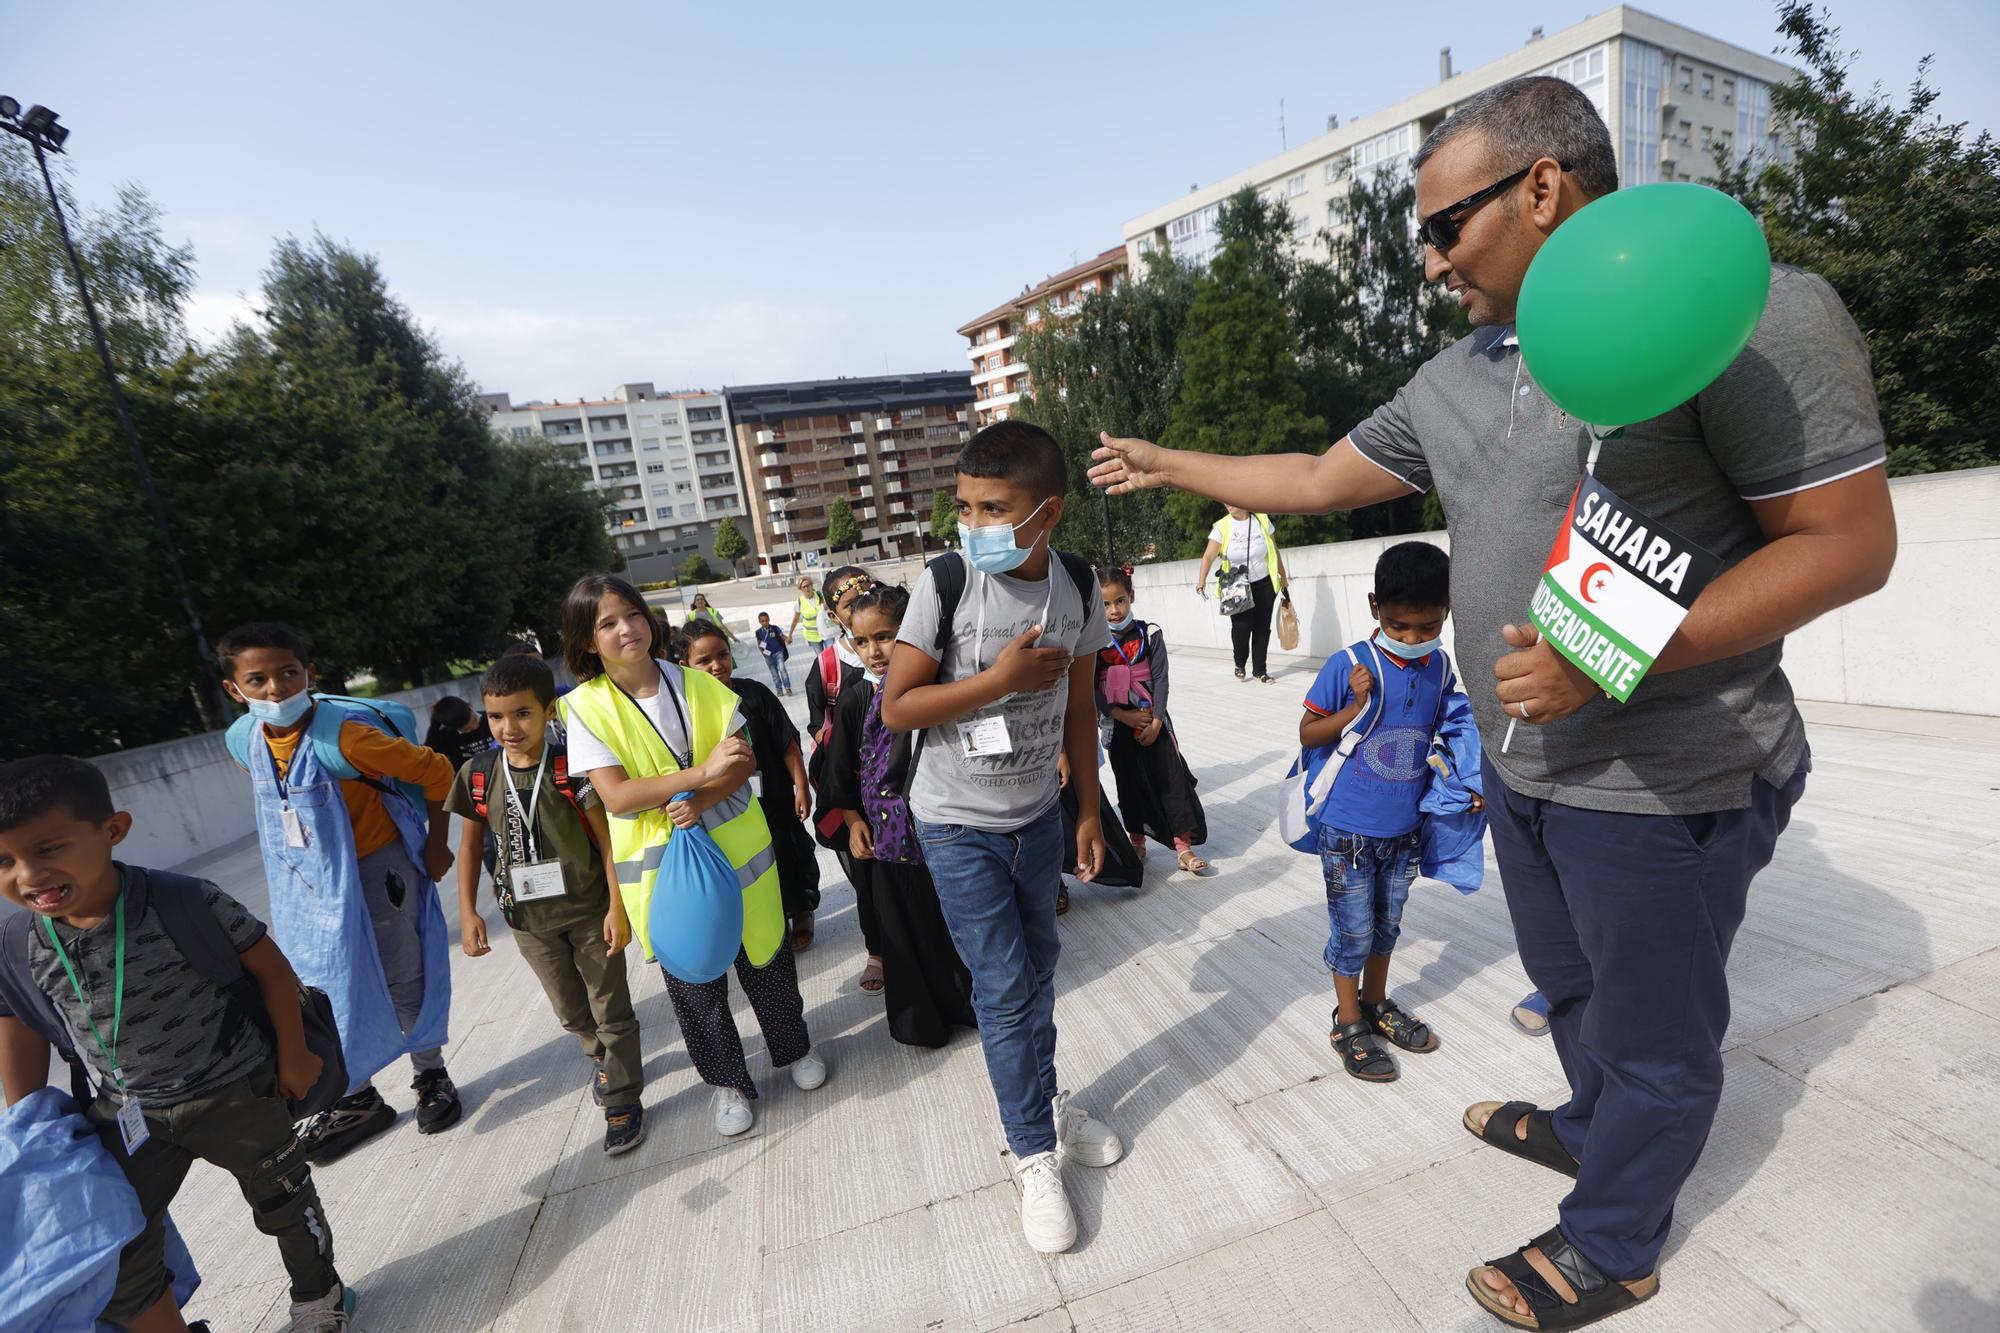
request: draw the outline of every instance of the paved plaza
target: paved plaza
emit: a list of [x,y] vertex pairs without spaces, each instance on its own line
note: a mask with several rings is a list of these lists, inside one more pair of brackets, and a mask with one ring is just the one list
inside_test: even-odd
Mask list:
[[[878,999],[854,988],[862,957],[853,899],[829,855],[817,945],[799,960],[809,1024],[834,1073],[809,1095],[771,1071],[739,988],[737,1014],[763,1094],[754,1131],[720,1140],[655,969],[632,969],[647,1053],[649,1138],[635,1153],[606,1159],[584,1059],[560,1028],[489,901],[490,957],[453,956],[455,994],[447,1058],[467,1107],[460,1127],[422,1139],[408,1115],[388,1134],[319,1173],[343,1272],[361,1295],[357,1327],[372,1330],[1484,1330],[1498,1327],[1462,1290],[1464,1272],[1548,1227],[1566,1182],[1475,1142],[1458,1122],[1464,1105],[1485,1098],[1550,1101],[1564,1089],[1552,1044],[1516,1033],[1507,1010],[1526,990],[1496,875],[1472,898],[1425,880],[1412,893],[1391,985],[1443,1038],[1439,1052],[1401,1058],[1402,1081],[1371,1087],[1340,1075],[1326,1041],[1331,984],[1319,960],[1327,929],[1319,865],[1278,840],[1273,805],[1313,663],[1293,659],[1274,687],[1234,682],[1222,656],[1176,650],[1173,711],[1210,817],[1212,877],[1171,874],[1172,858],[1155,847],[1141,891],[1077,888],[1064,923],[1058,1014],[1064,1082],[1130,1141],[1118,1166],[1067,1173],[1082,1232],[1072,1253],[1040,1257],[1025,1245],[979,1044],[969,1032],[938,1053],[891,1042]],[[1722,1109],[1705,1156],[1682,1196],[1658,1299],[1605,1326],[1623,1330],[2000,1330],[2000,719],[1807,704],[1817,770],[1774,864],[1757,882],[1730,967],[1735,1004]],[[173,1211],[205,1278],[189,1313],[228,1333],[276,1326],[287,1302],[282,1268],[225,1174],[198,1164]],[[254,840],[188,864],[261,911],[266,895]],[[379,1080],[392,1105],[413,1106],[401,1064]]]

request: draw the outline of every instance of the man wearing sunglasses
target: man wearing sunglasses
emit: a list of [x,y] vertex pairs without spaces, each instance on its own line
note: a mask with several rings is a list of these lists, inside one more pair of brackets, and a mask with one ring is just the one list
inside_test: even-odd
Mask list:
[[[1472,1294],[1495,1317],[1520,1327],[1580,1327],[1652,1296],[1676,1195],[1698,1159],[1719,1103],[1729,998],[1724,968],[1752,878],[1768,862],[1811,767],[1803,724],[1779,664],[1783,635],[1885,583],[1896,552],[1881,433],[1865,343],[1831,288],[1817,276],[1774,264],[1766,312],[1746,351],[1697,398],[1604,444],[1594,475],[1631,506],[1713,552],[1726,568],[1702,593],[1630,702],[1614,703],[1526,626],[1525,608],[1585,466],[1592,433],[1545,398],[1524,367],[1511,327],[1523,278],[1540,245],[1572,214],[1618,186],[1609,132],[1587,97],[1566,81],[1534,76],[1475,95],[1430,135],[1417,156],[1416,197],[1428,277],[1455,295],[1475,330],[1424,365],[1396,396],[1324,453],[1235,458],[1162,449],[1146,441],[1104,437],[1091,478],[1114,493],[1166,485],[1258,512],[1320,513],[1377,503],[1436,486],[1449,522],[1457,651],[1468,682],[1491,670],[1494,686],[1470,690],[1486,744],[1483,794],[1523,966],[1550,1004],[1550,1026],[1572,1093],[1559,1108],[1484,1101],[1465,1111],[1464,1127],[1494,1146],[1576,1178],[1555,1228],[1467,1277]],[[1525,724],[1506,755],[1493,744],[1514,719]],[[1604,310],[1605,322],[1647,318],[1645,311]]]

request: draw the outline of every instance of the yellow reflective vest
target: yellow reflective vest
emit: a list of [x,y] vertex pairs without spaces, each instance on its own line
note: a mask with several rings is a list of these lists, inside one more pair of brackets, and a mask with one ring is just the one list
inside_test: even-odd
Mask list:
[[[701,816],[701,823],[736,870],[744,904],[743,948],[753,966],[765,966],[785,941],[785,922],[771,835],[762,810],[747,782]],[[628,777],[635,779],[663,776],[682,769],[649,717],[604,674],[572,689],[559,701],[567,725],[577,720],[618,756]],[[608,814],[614,873],[633,933],[649,962],[654,957],[648,936],[650,902],[667,845],[677,830],[660,807],[625,815]],[[736,694],[704,671],[670,667],[662,679],[662,689],[674,689],[681,699],[689,726],[692,762],[703,761],[726,736],[739,708]]]
[[[1260,529],[1266,544],[1266,563],[1274,591],[1282,590],[1285,584],[1279,568],[1278,548],[1268,515],[1259,512],[1252,514],[1251,519]],[[1220,521],[1222,536],[1218,558],[1219,581],[1225,580],[1230,570],[1229,551],[1235,518],[1226,513]]]
[[802,594],[797,599],[798,615],[808,646],[818,646],[822,641],[820,617],[821,610],[819,597]]

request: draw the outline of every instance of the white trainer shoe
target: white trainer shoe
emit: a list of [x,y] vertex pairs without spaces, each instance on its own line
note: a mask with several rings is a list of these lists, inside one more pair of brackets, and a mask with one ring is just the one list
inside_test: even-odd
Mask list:
[[803,1091],[812,1091],[822,1086],[828,1078],[828,1067],[817,1050],[812,1050],[789,1066],[790,1077],[796,1087]]
[[1067,1159],[1090,1167],[1105,1167],[1121,1160],[1125,1145],[1115,1131],[1090,1115],[1088,1111],[1073,1103],[1068,1092],[1060,1092],[1052,1102],[1058,1140],[1058,1151]]
[[1033,1249],[1042,1253],[1061,1253],[1071,1248],[1076,1238],[1076,1222],[1063,1185],[1056,1152],[1044,1152],[1017,1161],[1017,1180],[1022,1193],[1021,1216],[1024,1236]]
[[721,1136],[730,1137],[742,1134],[751,1128],[754,1122],[754,1111],[750,1100],[739,1090],[732,1088],[717,1088],[713,1096],[712,1105],[715,1129]]

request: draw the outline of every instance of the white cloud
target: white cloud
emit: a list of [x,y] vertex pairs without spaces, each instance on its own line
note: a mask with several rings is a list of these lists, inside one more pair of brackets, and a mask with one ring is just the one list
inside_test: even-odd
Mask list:
[[597,396],[625,382],[651,380],[662,390],[819,377],[853,369],[856,323],[850,315],[827,308],[737,301],[683,314],[597,318],[490,304],[424,306],[410,302],[419,319],[434,333],[446,354],[459,359],[483,390],[509,393],[516,401]]
[[190,294],[183,308],[183,314],[189,335],[197,342],[213,348],[236,322],[255,323],[251,318],[254,307],[247,293],[198,288]]

